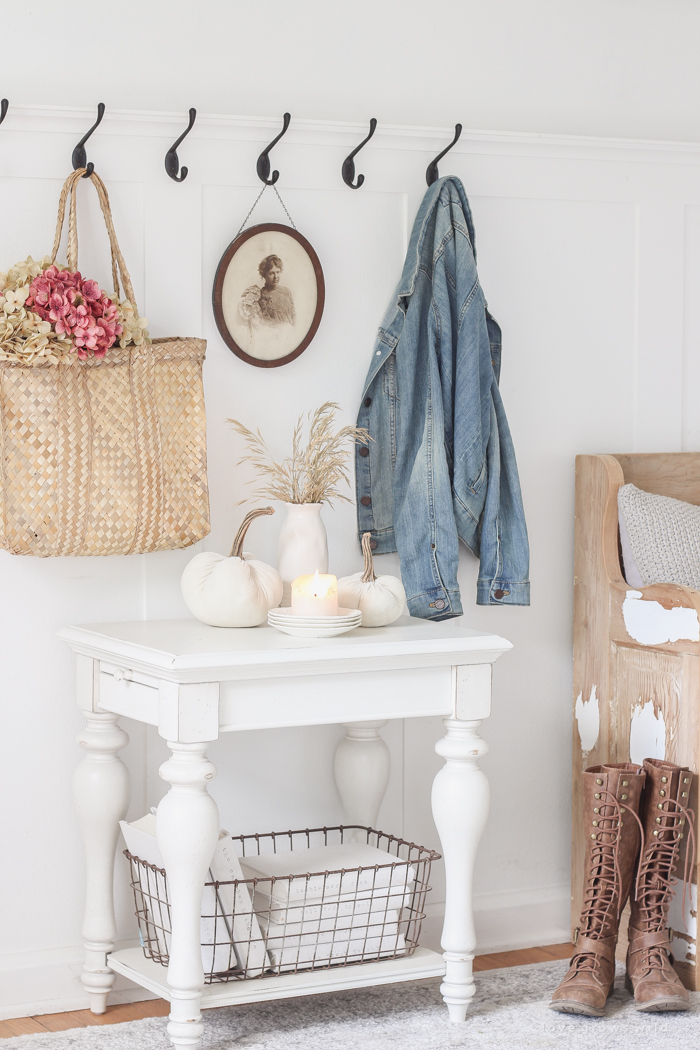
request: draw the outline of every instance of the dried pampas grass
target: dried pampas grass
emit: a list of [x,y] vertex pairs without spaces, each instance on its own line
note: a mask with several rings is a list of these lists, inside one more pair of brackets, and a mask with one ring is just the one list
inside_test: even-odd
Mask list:
[[351,502],[349,498],[340,491],[340,487],[348,487],[350,482],[347,463],[351,451],[347,443],[368,445],[371,438],[366,429],[348,425],[334,432],[336,412],[340,409],[338,403],[326,402],[312,414],[308,413],[309,425],[308,443],[302,448],[304,416],[300,416],[294,428],[291,455],[279,463],[275,461],[259,430],[253,432],[236,420],[227,420],[244,439],[246,452],[238,463],[250,462],[264,481],[248,498],[276,499],[286,503],[298,504],[331,502],[335,500]]

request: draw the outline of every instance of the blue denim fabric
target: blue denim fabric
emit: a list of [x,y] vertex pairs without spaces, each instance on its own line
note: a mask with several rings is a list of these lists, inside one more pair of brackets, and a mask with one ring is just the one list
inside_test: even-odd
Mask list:
[[480,560],[476,603],[529,605],[529,548],[514,450],[498,386],[501,350],[501,329],[488,312],[476,269],[474,230],[468,200],[460,180],[447,176],[429,187],[416,218],[400,284],[380,328],[366,381],[357,424],[367,428],[373,440],[356,451],[356,481],[359,536],[370,530],[376,554],[398,551],[410,615],[439,620],[462,614],[457,576],[460,538]]

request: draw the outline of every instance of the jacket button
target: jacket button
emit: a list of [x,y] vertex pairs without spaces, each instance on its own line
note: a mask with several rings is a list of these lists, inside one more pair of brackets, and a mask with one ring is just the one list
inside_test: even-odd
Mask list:
[[504,591],[500,589],[496,589],[494,593],[494,597],[498,600],[502,599],[504,596]]
[[371,406],[372,402],[372,398],[367,396],[364,400],[364,407],[368,408]]
[[369,448],[365,446],[362,446],[359,450],[359,455],[364,458],[366,458],[369,454]]
[[438,599],[434,604],[435,608],[439,610],[440,610],[444,609],[446,602],[442,599]]
[[363,506],[367,507],[371,505],[371,498],[368,496],[363,496],[360,501]]
[[375,550],[377,548],[378,544],[376,540],[372,538],[369,545],[371,550]]

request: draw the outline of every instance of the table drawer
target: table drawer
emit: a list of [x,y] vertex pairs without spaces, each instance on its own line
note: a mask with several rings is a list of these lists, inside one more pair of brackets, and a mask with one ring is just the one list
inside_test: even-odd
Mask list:
[[154,685],[148,684],[142,680],[146,676],[138,675],[130,676],[131,672],[108,665],[100,664],[98,707],[149,724],[158,725],[159,692],[156,679],[153,679]]

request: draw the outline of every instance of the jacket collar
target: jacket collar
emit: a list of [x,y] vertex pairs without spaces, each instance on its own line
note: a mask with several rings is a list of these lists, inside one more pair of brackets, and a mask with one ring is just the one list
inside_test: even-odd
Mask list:
[[465,216],[474,253],[476,256],[473,224],[468,200],[461,180],[453,176],[446,176],[439,179],[429,187],[424,197],[415,221],[403,270],[397,293],[397,299],[412,295],[420,263],[421,252],[433,212],[440,202],[445,203],[451,198],[458,197]]

